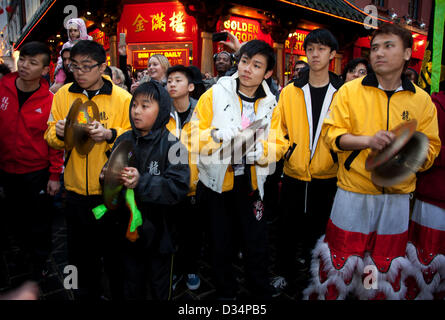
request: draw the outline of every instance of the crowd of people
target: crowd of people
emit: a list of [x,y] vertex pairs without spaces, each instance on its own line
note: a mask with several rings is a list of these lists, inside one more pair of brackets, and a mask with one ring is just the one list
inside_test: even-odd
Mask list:
[[[105,277],[112,300],[170,300],[179,281],[185,281],[189,290],[197,290],[201,284],[198,261],[204,248],[208,250],[217,300],[237,300],[239,286],[232,263],[241,257],[244,267],[246,283],[252,298],[267,301],[277,297],[285,290],[304,299],[445,299],[445,195],[443,184],[445,157],[442,142],[445,138],[444,92],[430,95],[415,84],[417,73],[408,67],[412,48],[411,32],[395,25],[383,25],[372,35],[370,57],[350,60],[340,76],[328,70],[339,48],[337,40],[328,29],[315,29],[307,35],[303,46],[308,60],[295,62],[291,81],[282,89],[272,78],[276,57],[270,45],[260,39],[241,43],[229,33],[228,50],[214,54],[216,75],[204,74],[195,66],[171,65],[165,56],[157,54],[149,57],[147,69],[133,73],[127,62],[126,44],[119,45],[119,64],[107,67],[105,49],[87,37],[85,25],[81,19],[72,19],[67,23],[68,41],[61,50],[53,83],[47,81],[50,61],[50,50],[40,42],[27,42],[21,49],[16,73],[0,65],[0,184],[4,192],[1,237],[10,233],[27,255],[25,263],[31,267],[31,280],[40,281],[46,276],[46,261],[51,252],[51,225],[55,196],[62,195],[67,231],[68,263],[78,269],[78,283],[74,293],[76,299],[96,300],[103,298]],[[374,184],[364,164],[371,152],[380,152],[397,139],[392,129],[411,119],[418,120],[416,130],[426,135],[429,141],[427,157],[417,174],[394,186],[383,188]],[[68,146],[65,127],[70,108],[77,99],[95,102],[100,117],[87,125],[87,134],[94,143],[87,153]],[[110,156],[122,142],[133,146],[128,165],[120,174],[122,195],[116,209],[98,212],[104,202],[103,191]],[[274,262],[271,257],[268,216],[277,216]],[[298,292],[297,277],[304,272],[307,279],[305,291]],[[367,266],[375,266],[374,282],[367,283]]]

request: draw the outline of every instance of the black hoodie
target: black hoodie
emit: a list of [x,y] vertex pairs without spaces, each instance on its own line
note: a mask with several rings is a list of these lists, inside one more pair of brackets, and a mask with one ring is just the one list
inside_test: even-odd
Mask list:
[[[152,227],[156,230],[154,238],[160,241],[160,249],[162,253],[169,253],[173,251],[173,247],[169,231],[170,227],[169,212],[170,207],[186,198],[189,188],[190,173],[188,163],[188,150],[165,128],[170,116],[171,100],[166,90],[156,81],[151,81],[141,84],[139,91],[149,86],[155,86],[159,93],[159,112],[153,127],[147,135],[142,136],[139,130],[135,128],[131,113],[132,99],[129,106],[132,129],[119,136],[114,145],[113,150],[121,142],[125,140],[133,141],[134,150],[130,165],[138,169],[140,176],[135,192],[137,205],[143,216],[144,223],[142,227],[144,231],[139,233],[143,239],[145,232],[153,232]],[[145,238],[147,246],[151,243]]]

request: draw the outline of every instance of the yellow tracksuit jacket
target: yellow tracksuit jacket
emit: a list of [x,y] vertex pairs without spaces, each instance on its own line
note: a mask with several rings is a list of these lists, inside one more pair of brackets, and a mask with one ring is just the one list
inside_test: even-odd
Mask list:
[[414,174],[402,183],[388,188],[384,188],[374,185],[371,180],[371,173],[365,169],[365,162],[370,152],[369,148],[364,150],[350,151],[341,150],[338,145],[339,136],[346,134],[372,136],[381,130],[391,130],[403,122],[413,119],[418,121],[417,130],[425,134],[429,140],[429,148],[427,158],[420,171],[424,171],[432,165],[440,150],[440,140],[438,134],[438,128],[437,111],[429,95],[423,90],[415,85],[405,77],[402,77],[402,86],[389,98],[385,91],[380,88],[375,74],[371,74],[363,78],[356,79],[343,85],[338,92],[334,100],[329,114],[325,121],[326,128],[325,141],[332,149],[338,153],[339,167],[337,178],[339,187],[348,191],[365,194],[380,194],[384,193],[405,194],[415,191],[416,178]]
[[[105,83],[100,92],[91,99],[98,106],[100,117],[100,121],[104,127],[113,131],[113,136],[112,141],[104,141],[95,144],[91,151],[86,155],[81,155],[73,148],[69,155],[64,174],[64,183],[66,189],[81,195],[98,195],[103,194],[99,182],[99,175],[104,165],[108,159],[106,152],[110,151],[116,138],[124,132],[131,129],[131,125],[129,119],[129,108],[131,99],[131,95],[125,90],[112,84],[108,76],[104,76],[103,79]],[[57,121],[65,119],[74,100],[79,98],[84,102],[88,100],[88,96],[83,93],[85,91],[76,83],[69,83],[60,88],[54,96],[50,117],[48,121],[48,128],[45,133],[45,139],[52,148],[59,149],[63,149],[65,145],[63,140],[59,139],[56,134],[55,125]]]

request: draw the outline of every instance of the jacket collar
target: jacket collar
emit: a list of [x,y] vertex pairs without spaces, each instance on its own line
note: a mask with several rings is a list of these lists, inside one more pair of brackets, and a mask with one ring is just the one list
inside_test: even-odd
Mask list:
[[[372,72],[365,76],[362,81],[362,85],[367,86],[376,87],[374,88],[379,88],[379,83],[375,73]],[[402,74],[401,78],[402,82],[402,87],[404,91],[410,91],[416,94],[416,90],[414,84],[410,81],[408,77],[403,74]]]
[[[99,90],[98,94],[112,95],[112,91],[113,85],[111,81],[106,78],[108,77],[102,77],[103,82],[104,80],[104,85]],[[75,80],[72,85],[69,88],[69,92],[74,93],[78,93],[83,94],[85,91],[85,89],[79,86],[77,82]]]
[[[304,72],[303,72],[301,76],[293,81],[295,87],[301,88],[305,86],[305,85],[309,83],[309,75],[310,71],[309,69]],[[334,73],[329,71],[329,83],[337,90],[342,86],[343,82],[339,76]]]
[[[197,100],[190,97],[189,96],[189,101],[190,111],[188,116],[185,122],[186,123],[190,121],[195,108],[197,104]],[[176,114],[177,112],[175,108],[172,102],[170,114],[174,119],[175,112]]]
[[[2,82],[5,86],[6,87],[17,96],[18,94],[16,86],[16,81],[18,77],[18,72],[14,72],[7,74],[2,78]],[[42,97],[47,95],[49,90],[49,85],[47,81],[47,80],[42,77],[40,79],[40,86],[39,88],[30,98]]]

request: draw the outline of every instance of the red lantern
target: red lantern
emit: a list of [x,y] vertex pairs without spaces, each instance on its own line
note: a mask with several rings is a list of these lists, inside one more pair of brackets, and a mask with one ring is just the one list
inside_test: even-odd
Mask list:
[[14,10],[13,9],[11,6],[7,6],[6,9],[7,12],[10,13]]
[[4,9],[0,7],[0,15],[3,14],[4,10]]

